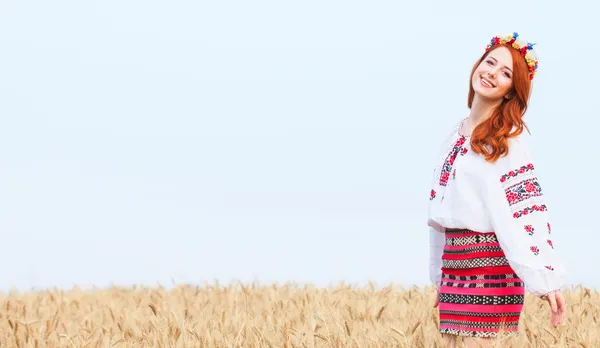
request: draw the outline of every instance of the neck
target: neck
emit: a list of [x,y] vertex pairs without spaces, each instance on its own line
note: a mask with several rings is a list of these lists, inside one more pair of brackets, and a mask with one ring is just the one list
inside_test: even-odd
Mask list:
[[479,95],[475,94],[470,111],[469,117],[471,126],[473,129],[480,123],[484,121],[491,116],[492,111],[502,103],[502,100],[487,100],[480,97]]

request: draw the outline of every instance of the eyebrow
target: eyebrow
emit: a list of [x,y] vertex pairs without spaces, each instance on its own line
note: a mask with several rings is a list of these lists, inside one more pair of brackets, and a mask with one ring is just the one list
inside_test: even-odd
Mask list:
[[[495,58],[491,56],[490,57],[490,58],[495,60],[497,62],[499,61]],[[503,67],[505,67],[509,70],[511,71],[512,74],[512,70],[506,66]]]

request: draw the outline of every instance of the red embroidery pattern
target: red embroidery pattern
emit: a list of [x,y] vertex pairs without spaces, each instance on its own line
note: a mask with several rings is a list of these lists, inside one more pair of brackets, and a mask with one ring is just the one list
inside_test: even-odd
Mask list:
[[546,268],[552,271],[554,271],[554,268],[551,266],[545,266]]
[[432,189],[430,195],[430,200],[433,200],[436,196],[436,191]]
[[551,248],[554,249],[552,241],[548,239],[547,241]]
[[547,223],[548,231],[549,234],[551,234],[551,228],[550,223]]
[[468,152],[468,149],[467,148],[463,148],[460,153],[462,157],[463,156]]
[[537,256],[539,254],[539,250],[537,246],[531,246],[530,249],[534,254],[535,255]]
[[537,178],[530,178],[532,179],[527,179],[509,187],[505,190],[506,198],[510,205],[518,203],[530,198],[535,197],[542,196],[542,190],[540,185],[537,181],[536,182]]
[[518,218],[524,215],[528,215],[530,213],[534,211],[542,211],[542,212],[547,210],[547,208],[545,204],[541,204],[543,205],[534,205],[530,207],[527,207],[519,211],[514,213],[513,216],[514,218]]
[[531,237],[534,233],[534,229],[535,230],[532,225],[525,225],[524,227],[526,231]]
[[452,176],[454,180],[456,177],[456,169],[454,169],[453,172]]
[[530,171],[534,169],[534,167],[532,163],[530,163],[525,166],[521,166],[520,168],[513,170],[508,173],[502,175],[499,181],[503,183],[510,178],[515,177],[520,174],[522,174],[528,171]]
[[440,183],[439,181],[440,186],[446,186],[455,160],[458,154],[465,142],[466,138],[462,135],[457,141],[452,149],[448,155],[442,167],[440,177]]

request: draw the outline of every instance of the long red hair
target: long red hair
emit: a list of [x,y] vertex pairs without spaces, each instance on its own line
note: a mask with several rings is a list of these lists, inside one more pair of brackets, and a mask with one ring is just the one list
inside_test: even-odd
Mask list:
[[520,135],[525,127],[529,131],[523,119],[524,114],[527,110],[528,102],[531,90],[531,83],[529,76],[528,67],[520,53],[508,44],[495,46],[490,50],[484,53],[480,59],[476,62],[472,70],[470,77],[468,100],[468,107],[471,108],[475,93],[473,88],[472,81],[473,75],[478,66],[487,56],[492,51],[501,46],[507,47],[511,53],[513,61],[513,85],[509,93],[510,99],[503,98],[502,103],[496,108],[492,112],[490,117],[480,123],[473,131],[470,140],[471,147],[474,152],[484,155],[487,161],[494,162],[499,158],[508,154],[508,139]]

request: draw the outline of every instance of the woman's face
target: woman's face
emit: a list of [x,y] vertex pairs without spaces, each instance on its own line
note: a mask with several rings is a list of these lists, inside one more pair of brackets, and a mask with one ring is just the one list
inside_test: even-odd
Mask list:
[[507,47],[501,46],[489,52],[489,53],[480,64],[475,71],[472,78],[472,85],[475,93],[486,99],[497,100],[507,96],[513,85],[513,66],[512,55]]

